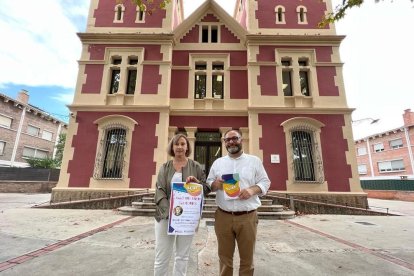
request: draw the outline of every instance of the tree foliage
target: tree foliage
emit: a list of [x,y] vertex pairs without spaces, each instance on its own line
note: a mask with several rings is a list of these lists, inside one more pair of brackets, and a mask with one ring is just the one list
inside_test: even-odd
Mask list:
[[56,151],[55,158],[48,157],[46,158],[27,158],[26,161],[32,169],[33,168],[52,168],[50,169],[60,168],[62,160],[63,155],[63,151],[65,144],[66,138],[66,134],[62,132],[59,136],[58,142],[56,146]]
[[[321,23],[320,21],[318,25],[321,29],[330,23],[332,23],[338,21],[346,16],[346,12],[350,9],[354,7],[358,7],[362,5],[366,0],[342,0],[341,5],[340,3],[337,7],[333,7],[333,12],[326,15],[322,18]],[[376,2],[374,3],[382,2],[385,0],[373,0]],[[389,1],[393,2],[393,0],[387,0],[385,1]],[[414,0],[409,1],[414,2]],[[403,0],[398,0],[401,1]]]
[[[165,9],[165,7],[172,1],[170,0],[162,0],[158,5],[154,3],[154,0],[128,0],[130,1],[137,6],[140,7],[140,10],[144,10],[150,15],[158,9]],[[116,3],[122,3],[127,0],[116,0]]]

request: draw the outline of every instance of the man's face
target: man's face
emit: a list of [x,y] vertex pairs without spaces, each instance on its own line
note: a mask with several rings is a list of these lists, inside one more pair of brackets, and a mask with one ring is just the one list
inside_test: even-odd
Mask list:
[[224,138],[225,146],[228,152],[232,154],[236,154],[240,152],[242,149],[242,139],[236,131],[231,131],[227,133]]

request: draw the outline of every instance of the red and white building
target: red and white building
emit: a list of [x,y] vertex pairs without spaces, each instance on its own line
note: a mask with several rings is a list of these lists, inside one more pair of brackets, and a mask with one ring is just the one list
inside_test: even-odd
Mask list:
[[[245,151],[261,157],[271,181],[271,190],[283,193],[304,194],[353,205],[364,205],[367,197],[360,187],[351,126],[352,109],[347,106],[342,75],[342,63],[339,56],[339,46],[344,37],[337,35],[333,24],[321,29],[316,26],[323,16],[331,10],[331,0],[237,0],[233,17],[229,16],[215,1],[207,0],[184,21],[182,0],[174,0],[163,10],[156,10],[150,15],[127,1],[117,5],[114,1],[92,0],[86,32],[78,34],[83,46],[74,101],[70,106],[73,116],[70,122],[60,179],[52,197],[53,201],[121,194],[141,189],[154,188],[157,173],[160,167],[168,158],[166,151],[168,141],[176,132],[186,132],[195,151],[191,157],[203,164],[207,172],[214,159],[226,154],[221,138],[227,129],[239,129],[243,134]],[[158,6],[160,0],[155,0],[153,5]]]
[[403,117],[404,125],[400,127],[383,132],[375,134],[369,136],[355,141],[355,145],[358,165],[358,171],[361,179],[365,180],[374,179],[414,179],[414,112],[409,109],[404,111]]

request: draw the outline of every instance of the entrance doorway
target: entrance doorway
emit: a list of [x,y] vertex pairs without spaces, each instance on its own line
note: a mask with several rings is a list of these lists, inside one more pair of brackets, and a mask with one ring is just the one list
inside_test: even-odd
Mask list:
[[221,134],[218,132],[197,132],[196,135],[195,148],[194,155],[194,159],[202,165],[207,177],[212,164],[215,160],[221,157]]

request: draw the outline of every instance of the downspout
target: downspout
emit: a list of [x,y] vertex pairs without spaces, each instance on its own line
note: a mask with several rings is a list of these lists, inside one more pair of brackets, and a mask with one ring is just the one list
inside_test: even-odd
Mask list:
[[407,145],[409,156],[412,172],[413,177],[414,175],[414,164],[412,148],[411,143],[409,136],[408,127],[404,127],[405,136],[406,136]]
[[13,167],[15,160],[18,147],[21,134],[24,121],[26,112],[26,106],[24,106],[22,110],[22,113],[19,124],[14,145],[10,162],[10,166]]
[[374,171],[372,161],[371,151],[370,149],[369,138],[368,136],[367,141],[368,155],[369,161],[371,172],[371,177],[374,177]]

